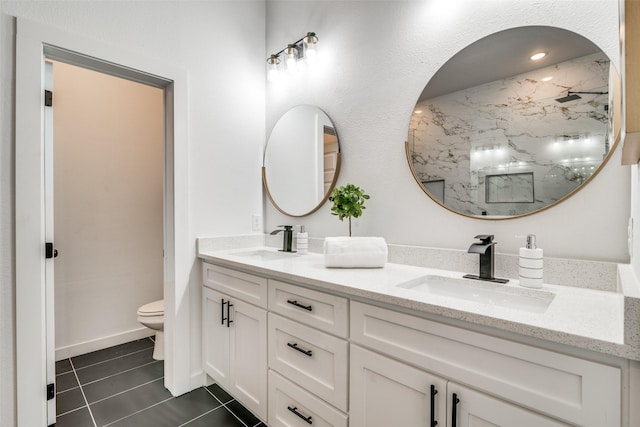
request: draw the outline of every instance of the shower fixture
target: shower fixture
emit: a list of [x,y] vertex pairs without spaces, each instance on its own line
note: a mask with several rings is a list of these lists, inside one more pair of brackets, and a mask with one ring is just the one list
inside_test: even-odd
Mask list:
[[556,102],[563,103],[580,99],[583,98],[577,94],[588,94],[601,95],[608,94],[608,92],[604,92],[584,91],[568,91],[566,96],[558,98],[555,99]]

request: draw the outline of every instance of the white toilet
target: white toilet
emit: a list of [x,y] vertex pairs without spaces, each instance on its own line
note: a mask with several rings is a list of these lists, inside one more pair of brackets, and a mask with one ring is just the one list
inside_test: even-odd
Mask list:
[[140,306],[137,312],[138,320],[141,324],[151,329],[156,331],[153,358],[156,360],[164,360],[164,300],[159,300]]

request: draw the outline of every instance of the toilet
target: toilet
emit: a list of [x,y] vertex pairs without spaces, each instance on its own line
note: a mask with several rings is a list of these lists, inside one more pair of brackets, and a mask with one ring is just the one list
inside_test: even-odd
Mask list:
[[153,355],[153,359],[158,360],[164,360],[164,300],[158,300],[144,305],[138,308],[137,314],[139,323],[151,329],[156,331],[155,339],[155,343]]

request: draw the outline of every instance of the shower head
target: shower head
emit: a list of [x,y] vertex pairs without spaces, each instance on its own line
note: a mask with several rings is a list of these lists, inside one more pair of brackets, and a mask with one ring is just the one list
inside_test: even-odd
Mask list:
[[607,92],[584,91],[568,91],[566,96],[558,98],[555,99],[556,102],[563,103],[580,99],[582,98],[576,94],[585,94],[604,95],[609,93]]
[[568,95],[560,98],[556,98],[555,101],[560,103],[564,103],[569,101],[573,101],[582,98],[578,95],[573,93],[569,93]]

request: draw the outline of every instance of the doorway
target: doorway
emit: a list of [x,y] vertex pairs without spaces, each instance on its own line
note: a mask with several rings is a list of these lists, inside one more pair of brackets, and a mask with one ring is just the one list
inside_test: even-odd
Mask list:
[[57,61],[50,61],[53,86],[51,108],[53,115],[53,161],[45,160],[45,165],[53,164],[53,237],[58,254],[54,262],[55,324],[55,361],[65,359],[151,335],[152,331],[139,324],[136,319],[136,308],[152,301],[163,299],[163,156],[164,134],[163,89]]
[[75,35],[18,17],[16,43],[16,305],[17,413],[19,426],[49,425],[52,404],[47,404],[48,385],[55,379],[54,358],[47,320],[53,311],[52,294],[47,286],[47,271],[54,261],[45,257],[46,228],[45,223],[45,150],[44,137],[45,59],[52,59],[155,86],[164,91],[164,215],[164,266],[163,283],[165,302],[165,385],[174,396],[190,391],[190,360],[189,325],[188,288],[193,249],[189,242],[188,229],[187,108],[187,79],[185,71],[168,64]]

